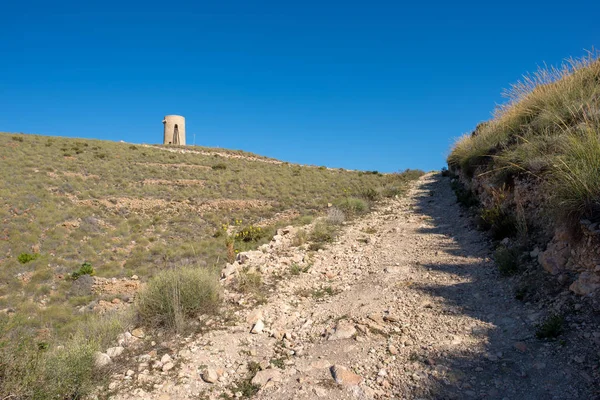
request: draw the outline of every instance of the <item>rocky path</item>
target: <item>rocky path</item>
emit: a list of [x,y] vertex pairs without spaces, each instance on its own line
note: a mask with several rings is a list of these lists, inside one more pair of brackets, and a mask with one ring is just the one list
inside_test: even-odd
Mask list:
[[[455,201],[447,179],[429,173],[413,186],[407,197],[389,201],[365,217],[346,226],[338,242],[310,257],[302,247],[290,247],[290,238],[295,232],[283,232],[261,252],[252,252],[238,268],[256,270],[264,276],[277,276],[264,304],[237,309],[235,324],[180,340],[173,346],[155,344],[156,349],[138,358],[138,367],[116,375],[111,385],[117,399],[189,399],[208,398],[307,399],[587,399],[598,398],[597,382],[582,369],[573,346],[567,350],[557,342],[544,342],[534,338],[536,326],[545,315],[538,307],[515,300],[510,282],[498,274],[492,260],[488,240],[474,229]],[[244,296],[229,292],[228,301],[244,304]]]

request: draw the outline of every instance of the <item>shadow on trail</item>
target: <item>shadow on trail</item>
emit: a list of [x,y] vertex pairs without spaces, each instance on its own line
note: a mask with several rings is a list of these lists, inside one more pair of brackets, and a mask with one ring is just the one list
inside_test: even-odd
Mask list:
[[455,315],[464,325],[456,327],[457,335],[449,335],[447,342],[424,345],[415,350],[410,359],[419,364],[415,369],[415,386],[407,389],[416,398],[441,399],[600,399],[596,382],[589,382],[579,366],[572,364],[569,346],[560,346],[558,342],[542,342],[535,338],[535,320],[544,312],[515,300],[511,282],[499,274],[490,258],[490,243],[483,233],[477,232],[467,217],[467,212],[460,209],[450,188],[449,179],[437,175],[434,179],[425,183],[413,213],[426,217],[423,226],[417,233],[441,235],[452,240],[444,240],[448,245],[435,250],[459,257],[451,263],[422,265],[433,274],[442,273],[451,274],[460,278],[458,284],[444,284],[415,285],[411,288],[427,293],[437,299],[433,316]]

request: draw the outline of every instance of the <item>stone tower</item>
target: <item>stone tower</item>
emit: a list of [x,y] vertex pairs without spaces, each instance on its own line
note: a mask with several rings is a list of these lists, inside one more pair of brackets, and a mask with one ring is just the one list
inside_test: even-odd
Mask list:
[[167,145],[171,144],[176,145],[186,145],[185,128],[185,119],[183,116],[175,115],[168,115],[163,118],[164,130],[164,144]]

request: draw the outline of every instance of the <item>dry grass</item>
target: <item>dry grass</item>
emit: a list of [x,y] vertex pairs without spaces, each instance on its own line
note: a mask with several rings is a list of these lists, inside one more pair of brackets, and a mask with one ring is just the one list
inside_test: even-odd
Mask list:
[[531,174],[545,183],[541,186],[546,198],[551,199],[549,208],[572,224],[582,218],[600,220],[600,176],[598,172],[600,156],[600,65],[597,53],[593,52],[580,59],[569,59],[559,68],[543,68],[514,85],[506,91],[507,103],[497,109],[492,120],[478,125],[472,134],[461,137],[455,144],[448,158],[448,164],[453,168],[459,168],[469,177],[479,174],[491,175],[498,184],[510,183],[514,177]]

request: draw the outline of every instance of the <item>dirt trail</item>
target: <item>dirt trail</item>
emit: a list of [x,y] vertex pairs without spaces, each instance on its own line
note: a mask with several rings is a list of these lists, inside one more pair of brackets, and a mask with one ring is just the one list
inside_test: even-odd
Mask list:
[[[234,326],[179,341],[179,353],[171,355],[180,363],[172,371],[152,373],[148,363],[141,366],[132,378],[155,385],[152,391],[124,385],[115,398],[189,399],[196,398],[218,398],[222,393],[242,398],[244,377],[251,376],[251,361],[260,363],[262,368],[253,381],[262,388],[254,396],[259,399],[380,399],[598,399],[598,384],[573,358],[578,347],[536,340],[535,327],[546,315],[538,307],[517,301],[509,281],[499,275],[491,259],[488,240],[474,228],[456,203],[447,178],[429,174],[416,183],[406,198],[389,201],[370,214],[346,227],[339,241],[313,258],[308,272],[287,276],[279,281],[265,304],[238,311],[239,322]],[[292,249],[274,249],[262,263],[288,269],[292,260],[301,260],[304,252]],[[266,325],[261,333],[251,335],[250,330],[258,318]],[[200,376],[215,373],[216,383],[207,383]],[[339,386],[332,378],[332,369],[338,374]]]

